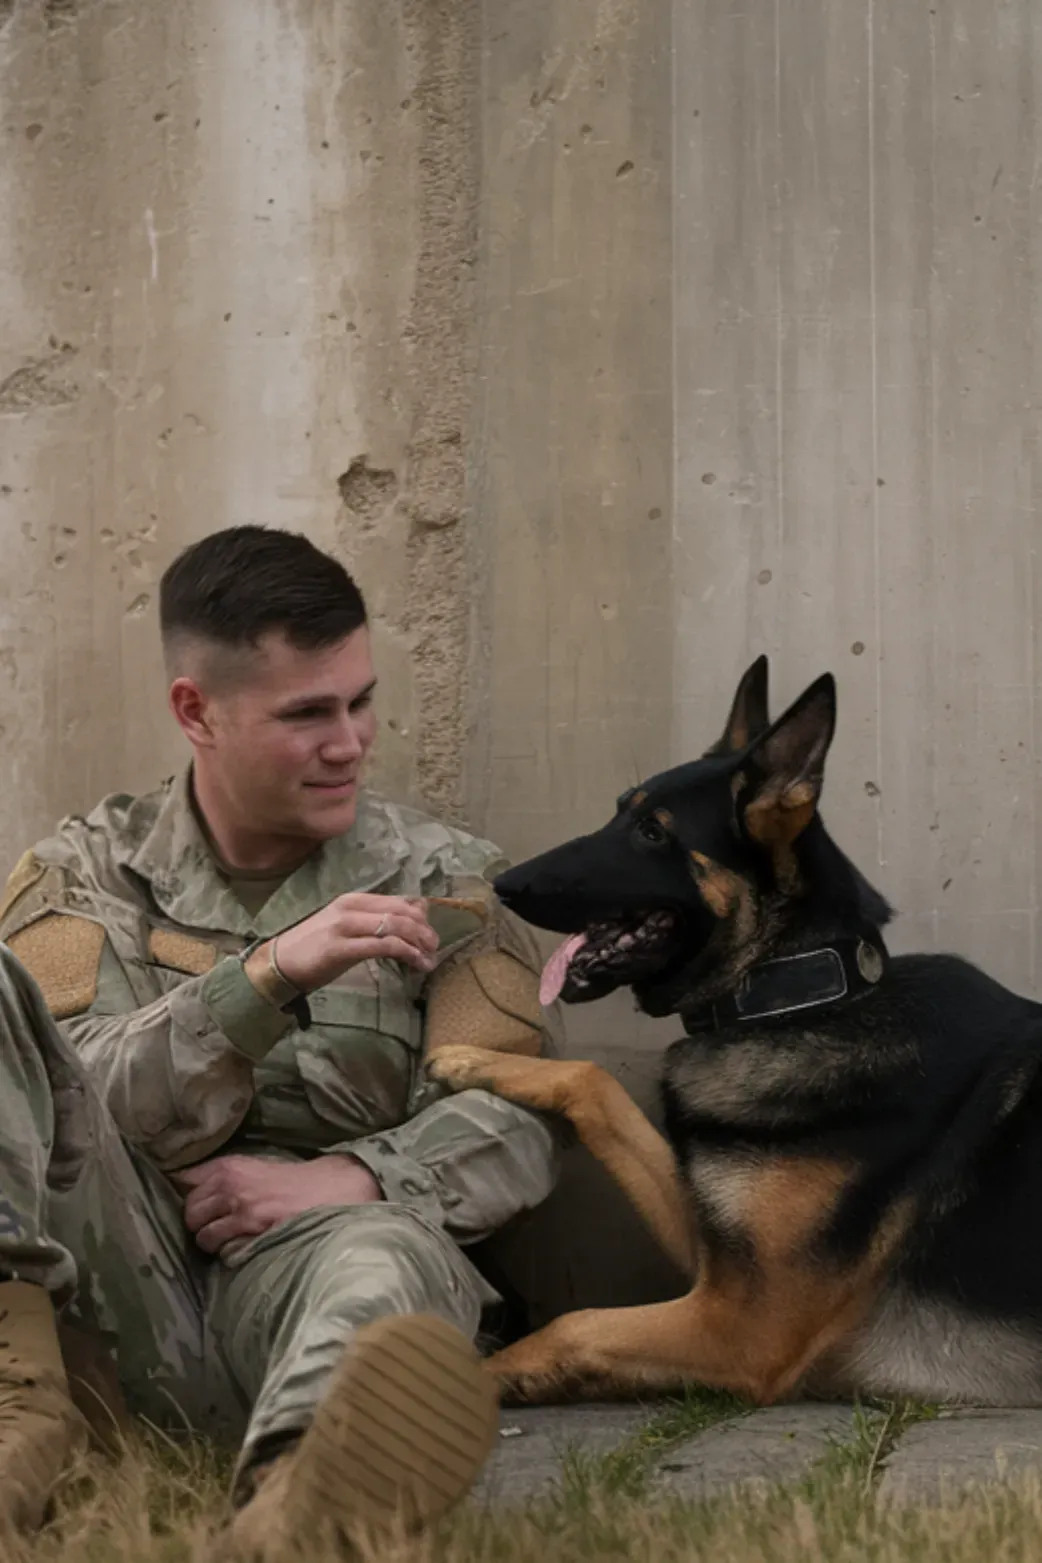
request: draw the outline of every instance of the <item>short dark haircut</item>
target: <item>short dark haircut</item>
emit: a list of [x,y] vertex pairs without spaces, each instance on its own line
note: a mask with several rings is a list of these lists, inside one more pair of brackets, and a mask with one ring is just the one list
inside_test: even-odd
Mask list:
[[231,651],[254,649],[264,635],[280,631],[298,650],[319,650],[336,644],[367,623],[366,609],[360,590],[344,567],[303,535],[256,525],[243,525],[215,532],[181,552],[162,575],[159,594],[161,636],[169,659],[180,643],[197,640]]

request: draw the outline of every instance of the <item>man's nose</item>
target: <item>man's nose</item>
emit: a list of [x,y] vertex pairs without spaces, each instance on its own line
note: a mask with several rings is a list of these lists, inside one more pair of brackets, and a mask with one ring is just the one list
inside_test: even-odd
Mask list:
[[334,732],[329,734],[321,750],[324,759],[341,762],[359,758],[365,750],[358,727],[350,712],[344,712],[337,724]]

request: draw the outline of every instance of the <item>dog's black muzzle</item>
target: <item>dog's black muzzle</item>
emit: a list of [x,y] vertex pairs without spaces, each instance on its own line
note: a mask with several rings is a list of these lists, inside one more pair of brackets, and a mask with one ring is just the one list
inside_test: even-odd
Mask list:
[[627,875],[595,835],[578,838],[507,870],[496,878],[492,887],[502,903],[532,926],[567,935],[585,932],[592,923],[629,920],[648,910],[649,894],[626,888]]

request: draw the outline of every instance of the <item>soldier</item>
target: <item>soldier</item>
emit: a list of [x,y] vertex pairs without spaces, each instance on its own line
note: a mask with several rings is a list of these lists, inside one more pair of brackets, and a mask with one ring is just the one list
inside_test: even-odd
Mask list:
[[[423,1053],[449,1039],[536,1051],[555,1044],[537,998],[538,957],[527,933],[495,903],[488,884],[505,863],[495,846],[361,789],[362,769],[375,734],[374,681],[364,603],[347,571],[301,536],[249,525],[218,532],[180,554],[162,578],[159,604],[172,710],[193,751],[190,767],[149,795],[114,795],[25,854],[11,875],[0,911],[0,934],[17,958],[0,961],[0,1297],[27,1299],[41,1396],[20,1380],[20,1426],[0,1434],[0,1476],[20,1470],[22,1516],[37,1513],[47,1465],[78,1438],[54,1348],[48,1297],[75,1323],[105,1338],[130,1407],[156,1420],[241,1435],[231,1536],[243,1552],[276,1554],[284,1544],[386,1523],[396,1514],[422,1525],[467,1491],[495,1435],[496,1400],[473,1345],[484,1309],[498,1299],[463,1251],[548,1195],[557,1166],[552,1132],[545,1120],[479,1090],[446,1097],[424,1078]],[[54,1434],[46,1448],[31,1426],[45,1416]]]

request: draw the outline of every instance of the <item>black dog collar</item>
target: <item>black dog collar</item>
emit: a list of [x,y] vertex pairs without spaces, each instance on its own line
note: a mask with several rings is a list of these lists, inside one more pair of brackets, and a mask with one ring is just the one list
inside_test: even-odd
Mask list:
[[824,948],[762,962],[747,971],[736,991],[690,1011],[680,1011],[686,1033],[695,1034],[757,1019],[778,1017],[831,1005],[843,999],[854,997],[876,986],[886,972],[888,956],[880,935],[870,938],[842,938]]

